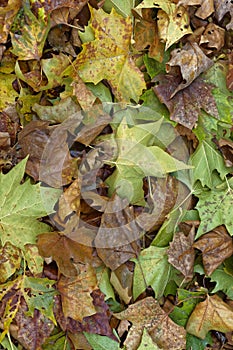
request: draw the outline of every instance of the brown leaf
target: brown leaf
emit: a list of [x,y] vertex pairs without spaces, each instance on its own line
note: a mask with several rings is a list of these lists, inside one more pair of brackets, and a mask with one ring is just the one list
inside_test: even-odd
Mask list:
[[177,5],[192,6],[201,5],[195,13],[196,16],[202,19],[205,19],[211,15],[214,11],[214,0],[180,0]]
[[77,276],[77,271],[76,264],[80,262],[83,263],[92,261],[92,256],[93,248],[89,246],[83,245],[73,240],[67,236],[57,232],[53,232],[51,233],[45,233],[38,236],[38,240],[37,244],[39,251],[40,255],[46,258],[52,257],[52,259],[56,262],[61,273],[69,277],[73,276]]
[[61,276],[58,282],[58,289],[61,294],[62,303],[62,307],[65,317],[69,317],[75,320],[80,321],[85,317],[95,314],[96,310],[91,296],[92,291],[97,288],[97,281],[95,271],[91,265],[78,263],[76,266],[78,273],[77,277],[69,277]]
[[133,276],[133,272],[129,270],[129,268],[126,264],[122,264],[124,265],[119,266],[116,270],[111,272],[110,282],[117,292],[120,297],[124,302],[125,304],[129,304],[130,301],[132,297],[132,292]]
[[227,13],[229,12],[231,16],[231,21],[226,25],[227,30],[233,29],[233,9],[232,2],[227,0],[223,1],[224,0],[214,0],[215,14],[215,16],[218,22],[220,22]]
[[137,225],[135,219],[133,206],[124,205],[125,201],[115,194],[108,202],[101,219],[101,223],[95,240],[95,244],[98,255],[106,265],[112,270],[114,270],[130,259],[137,256],[140,248],[137,242],[141,229]]
[[80,11],[81,11],[82,8],[87,4],[88,0],[46,0],[44,1],[38,0],[34,1],[33,0],[32,7],[35,10],[42,8],[44,9],[46,13],[50,13],[54,10],[60,8],[66,7],[70,8],[74,8]]
[[221,138],[223,139],[221,139],[217,141],[217,146],[218,144],[219,149],[223,156],[225,164],[228,167],[232,167],[233,165],[233,141],[225,139]]
[[232,91],[233,89],[233,52],[231,52],[228,56],[229,63],[228,66],[228,70],[227,74],[226,79],[227,88]]
[[21,0],[8,0],[6,6],[4,6],[1,2],[0,9],[0,44],[3,44],[7,42],[7,40],[10,29],[15,17],[21,6],[22,2]]
[[209,23],[206,27],[205,30],[201,36],[201,39],[199,43],[200,45],[205,44],[207,44],[207,48],[211,48],[210,49],[214,48],[218,51],[224,46],[225,38],[225,30],[222,28],[213,23]]
[[204,268],[206,275],[210,276],[214,271],[222,262],[233,254],[233,244],[232,239],[229,235],[224,226],[219,226],[212,231],[207,233],[197,240],[193,245],[193,247],[198,249],[202,251],[202,256]]
[[58,206],[57,214],[62,221],[64,222],[67,217],[71,214],[75,212],[78,215],[80,211],[80,190],[81,192],[80,185],[80,181],[81,180],[77,179],[72,182],[72,183],[64,192],[59,199]]
[[204,82],[199,78],[192,82],[192,84],[182,91],[178,91],[178,92],[175,96],[171,98],[171,95],[174,95],[174,92],[179,84],[180,78],[177,76],[175,77],[171,75],[159,75],[152,80],[159,82],[159,85],[155,86],[153,89],[156,94],[162,103],[166,105],[170,112],[170,119],[173,120],[190,129],[194,127],[198,119],[198,117],[202,109],[211,115],[218,119],[219,116],[215,100],[211,93],[212,87]]
[[197,304],[197,305],[188,320],[186,328],[187,332],[196,336],[199,338],[204,339],[209,330],[214,330],[225,333],[233,330],[233,309],[224,302],[223,302],[221,298],[216,295],[212,296],[207,296],[206,300]]
[[182,81],[171,95],[171,98],[179,91],[185,88],[191,84],[201,73],[209,69],[213,65],[213,61],[206,56],[200,48],[195,42],[189,42],[181,49],[174,49],[171,53],[171,59],[167,63],[166,68],[167,72],[172,71],[171,66],[179,66],[184,81]]
[[15,144],[17,131],[19,130],[19,125],[17,122],[13,121],[12,120],[8,114],[4,112],[1,112],[0,115],[0,132],[8,133],[9,137],[10,145],[14,146],[13,145]]
[[128,350],[136,350],[140,344],[143,331],[144,328],[146,328],[153,341],[164,350],[179,350],[186,349],[186,333],[183,327],[179,326],[173,322],[163,310],[157,301],[151,297],[147,297],[131,305],[125,310],[117,314],[114,314],[115,317],[121,320],[127,320],[133,323],[133,326],[131,327],[125,342],[125,344]]
[[195,252],[193,246],[192,248],[195,232],[192,228],[188,236],[185,236],[183,232],[179,232],[175,233],[173,240],[170,244],[170,247],[167,252],[168,254],[168,262],[171,264],[179,271],[185,276],[185,280],[189,280],[192,279],[193,275],[193,269],[195,257]]

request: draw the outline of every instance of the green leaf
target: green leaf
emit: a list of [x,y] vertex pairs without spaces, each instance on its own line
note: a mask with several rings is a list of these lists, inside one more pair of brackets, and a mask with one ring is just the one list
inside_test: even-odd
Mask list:
[[114,290],[110,282],[110,269],[105,266],[101,266],[97,268],[97,274],[98,286],[101,291],[101,292],[105,294],[105,300],[112,299],[115,301],[115,297]]
[[[30,60],[34,59],[39,60],[42,55],[43,50],[46,38],[48,33],[50,29],[50,25],[43,20],[42,18],[38,19],[31,11],[29,7],[26,5],[23,7],[24,11],[24,19],[21,23],[21,29],[20,27],[21,34],[11,33],[11,40],[13,48],[11,51],[14,55],[18,56],[18,60]],[[19,28],[16,29],[19,30]]]
[[194,167],[193,172],[193,182],[200,180],[202,187],[207,186],[212,189],[213,185],[212,174],[214,170],[217,170],[220,175],[221,179],[224,179],[225,175],[229,173],[230,169],[226,167],[223,158],[213,145],[213,143],[203,140],[199,145],[194,153],[191,157],[191,163]]
[[233,276],[226,272],[225,268],[224,268],[220,266],[220,267],[215,270],[211,275],[210,278],[211,278],[211,282],[215,282],[216,284],[213,290],[212,289],[212,293],[218,293],[216,292],[220,291],[224,292],[230,299],[233,299]]
[[0,89],[0,111],[4,110],[6,107],[10,105],[15,103],[15,100],[18,95],[18,94],[14,89],[12,85],[13,82],[16,78],[16,76],[12,74],[6,74],[0,73],[0,82],[1,80]]
[[[74,70],[77,70],[84,82],[91,82],[95,84],[99,83],[102,79],[107,79],[115,96],[119,101],[130,102],[131,100],[138,101],[143,89],[146,88],[143,75],[134,62],[130,53],[130,46],[132,30],[132,23],[130,17],[124,18],[116,12],[114,7],[109,15],[101,9],[97,10],[90,8],[91,14],[91,25],[95,34],[95,40],[83,44],[83,49],[76,59],[73,63]],[[102,23],[105,23],[104,28]]]
[[106,336],[102,336],[97,334],[93,334],[85,332],[84,333],[84,334],[87,340],[94,350],[107,350],[111,349],[112,350],[116,350],[120,349],[119,344],[119,343]]
[[212,135],[217,133],[219,120],[209,115],[204,111],[202,110],[200,115],[199,116],[197,125],[193,132],[197,137],[200,142],[204,140],[212,140],[210,139],[214,136]]
[[121,15],[125,17],[132,16],[131,9],[134,8],[135,4],[135,0],[105,0],[105,2],[103,8],[106,12],[110,12],[112,10],[113,6],[115,10]]
[[225,225],[230,235],[233,235],[233,223],[232,219],[233,215],[233,191],[230,187],[225,190],[211,190],[206,192],[202,192],[199,196],[198,194],[199,199],[198,203],[196,207],[199,213],[201,221],[200,225],[197,232],[196,239],[205,233],[220,225]]
[[69,343],[67,339],[67,336],[65,332],[60,332],[58,333],[53,335],[48,338],[42,346],[42,349],[45,350],[71,350],[70,344]]
[[28,178],[21,186],[20,183],[24,175],[27,159],[25,158],[9,172],[5,175],[0,173],[0,226],[1,242],[3,246],[8,241],[23,250],[25,244],[30,243],[34,244],[36,241],[37,234],[48,231],[50,230],[49,226],[36,220],[37,219],[49,214],[45,209],[43,205],[40,190],[40,184],[32,185]]
[[132,259],[135,263],[134,277],[133,284],[133,296],[135,300],[139,295],[145,291],[148,286],[152,287],[155,293],[155,297],[158,299],[162,297],[170,276],[170,270],[171,266],[168,262],[167,255],[167,248],[162,248],[150,246],[150,247],[142,251],[137,259]]
[[148,332],[146,328],[144,328],[140,345],[137,349],[138,350],[160,350],[161,348],[156,345],[153,341]]
[[213,340],[211,336],[211,332],[210,334],[209,332],[205,338],[206,339],[200,339],[195,336],[188,333],[187,332],[186,341],[186,350],[205,350],[207,345],[211,345],[213,344]]

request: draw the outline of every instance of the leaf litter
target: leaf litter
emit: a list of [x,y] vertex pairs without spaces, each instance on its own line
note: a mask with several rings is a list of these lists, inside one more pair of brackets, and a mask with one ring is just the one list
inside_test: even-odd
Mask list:
[[185,349],[189,350],[228,349],[232,347],[233,278],[232,247],[233,170],[232,36],[233,5],[231,1],[209,0],[180,1],[66,0],[54,1],[4,0],[0,7],[0,273],[0,342],[3,349],[68,349],[96,350],[101,349]]

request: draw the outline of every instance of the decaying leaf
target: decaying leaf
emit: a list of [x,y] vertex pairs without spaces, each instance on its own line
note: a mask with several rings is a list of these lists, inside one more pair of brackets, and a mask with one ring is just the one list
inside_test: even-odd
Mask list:
[[178,86],[180,82],[180,78],[176,76],[168,75],[159,75],[153,80],[158,82],[160,84],[153,88],[154,91],[159,98],[161,102],[165,104],[169,110],[171,114],[170,115],[171,120],[173,120],[185,126],[190,129],[194,127],[197,121],[202,108],[208,113],[218,119],[219,115],[215,100],[211,93],[212,87],[204,82],[198,78],[182,91],[178,91],[175,96],[171,98]]
[[229,30],[233,28],[233,9],[232,2],[228,0],[214,0],[215,12],[215,16],[219,23],[227,13],[230,13],[231,17],[231,19],[230,23],[228,23],[226,27],[228,31]]
[[1,14],[0,15],[0,44],[6,43],[10,29],[11,25],[14,20],[15,15],[16,15],[19,10],[21,6],[22,2],[18,0],[8,0],[6,6],[3,6],[1,3],[0,10]]
[[200,48],[195,42],[189,42],[181,49],[176,49],[171,52],[171,59],[167,63],[166,68],[167,66],[167,72],[171,72],[171,67],[175,66],[179,66],[180,68],[183,80],[171,95],[171,98],[179,91],[185,88],[191,84],[201,73],[209,69],[213,64],[212,60],[207,57]]
[[233,309],[227,304],[217,295],[212,296],[207,296],[206,300],[198,304],[189,318],[186,328],[187,332],[196,336],[199,338],[204,339],[209,330],[215,330],[221,332],[227,332],[233,330]]
[[62,307],[65,317],[70,317],[78,321],[82,321],[83,318],[92,315],[96,313],[96,310],[93,304],[93,300],[90,294],[93,290],[97,288],[97,282],[96,278],[95,271],[89,264],[82,264],[78,263],[80,264],[76,264],[77,272],[77,277],[69,277],[61,276],[58,282],[58,289],[61,294],[62,303]]
[[129,304],[130,301],[132,297],[132,292],[133,276],[133,272],[128,268],[127,264],[123,264],[120,266],[115,270],[111,272],[111,274],[110,281],[112,286],[117,290],[118,294],[125,304]]
[[2,283],[6,282],[8,278],[14,274],[17,269],[19,269],[21,261],[22,256],[21,252],[17,247],[13,246],[10,242],[6,242],[6,243],[0,250],[0,283]]
[[227,232],[224,226],[221,226],[216,228],[212,231],[204,235],[197,241],[193,244],[193,247],[198,249],[202,251],[202,256],[204,268],[206,275],[210,276],[213,272],[222,262],[233,254],[233,244],[232,239]]
[[215,10],[214,5],[214,0],[179,0],[177,5],[192,6],[200,5],[200,6],[195,13],[196,16],[202,19],[205,19],[211,15],[214,11]]
[[155,1],[151,0],[143,0],[135,9],[148,8],[159,8],[160,10],[158,11],[157,18],[158,32],[160,40],[166,43],[165,49],[167,50],[169,47],[181,39],[184,35],[192,33],[191,28],[189,24],[189,17],[185,7],[181,6],[177,6],[177,5],[168,0],[159,0]]
[[[107,79],[111,86],[114,94],[119,101],[124,101],[129,102],[131,98],[136,102],[145,87],[145,83],[142,74],[135,64],[132,56],[129,52],[129,48],[132,28],[130,17],[124,18],[113,9],[109,15],[105,13],[102,9],[98,10],[91,9],[91,24],[95,34],[95,40],[87,43],[83,43],[83,50],[72,64],[84,82],[92,82],[96,84],[103,79]],[[101,23],[105,23],[104,29]]]
[[[186,333],[183,327],[179,326],[172,321],[162,309],[157,301],[151,297],[148,297],[144,299],[137,302],[130,306],[125,310],[117,314],[114,314],[115,317],[121,320],[127,320],[132,322],[133,326],[131,327],[125,342],[127,349],[132,350],[136,350],[140,344],[144,328],[147,330],[154,343],[160,347],[165,350],[181,350],[186,348],[186,338],[185,340]],[[137,316],[140,315],[140,318]]]
[[168,256],[168,262],[171,264],[179,271],[184,275],[186,281],[192,279],[193,275],[193,268],[194,264],[195,254],[193,246],[194,235],[195,233],[193,229],[192,228],[188,236],[186,236],[183,232],[179,232],[175,233],[173,240],[170,244],[170,246],[167,252]]
[[209,23],[206,27],[205,30],[201,36],[200,45],[205,44],[207,44],[207,47],[211,49],[215,49],[219,51],[224,45],[225,39],[225,30],[219,26],[213,23]]
[[16,78],[17,77],[13,74],[6,74],[0,73],[0,82],[1,80],[0,89],[0,111],[3,111],[7,106],[12,105],[15,101],[15,100],[18,95],[18,94],[14,89],[12,85],[13,82]]
[[222,155],[223,156],[226,167],[233,167],[233,141],[226,139],[221,138],[217,143],[220,151],[221,151]]

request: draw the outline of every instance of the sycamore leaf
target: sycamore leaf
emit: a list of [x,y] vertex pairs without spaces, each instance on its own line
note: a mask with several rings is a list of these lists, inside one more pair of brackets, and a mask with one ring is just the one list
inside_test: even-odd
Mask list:
[[9,0],[6,2],[2,2],[0,6],[1,10],[0,19],[0,44],[2,44],[6,42],[8,37],[9,31],[13,21],[14,21],[15,16],[19,10],[21,6],[21,2],[17,0]]
[[6,107],[10,105],[15,103],[15,100],[18,95],[18,94],[14,89],[12,85],[13,82],[16,78],[16,76],[12,74],[6,74],[0,73],[0,82],[1,80],[0,89],[0,111],[4,110]]
[[210,276],[212,273],[222,262],[233,254],[233,246],[232,239],[227,232],[224,226],[219,226],[221,227],[216,228],[212,231],[204,235],[197,241],[193,245],[193,247],[198,249],[202,251],[202,257],[204,269],[207,276]]
[[181,39],[184,35],[193,33],[189,24],[189,18],[188,13],[185,8],[186,7],[181,6],[177,6],[177,5],[168,0],[156,0],[158,1],[150,0],[143,0],[135,9],[148,8],[157,8],[162,9],[158,11],[157,20],[159,36],[162,41],[166,43],[166,50],[172,45]]
[[18,56],[18,60],[30,60],[34,59],[39,60],[42,55],[43,50],[46,38],[48,33],[50,29],[50,25],[41,18],[39,19],[31,12],[30,8],[26,5],[23,7],[24,11],[24,17],[22,21],[20,30],[22,34],[11,33],[11,39],[13,48],[11,51],[14,55]]
[[177,76],[167,75],[163,75],[161,74],[156,77],[153,80],[159,84],[153,88],[153,89],[157,96],[159,97],[160,101],[166,105],[170,112],[170,119],[175,121],[185,126],[190,129],[194,127],[197,121],[202,109],[217,119],[219,119],[219,115],[215,100],[211,92],[212,88],[211,86],[205,83],[199,78],[195,80],[187,87],[183,90],[177,92],[175,96],[171,98],[180,82],[180,78]]
[[184,275],[186,280],[188,280],[192,279],[193,273],[193,268],[195,256],[194,248],[192,247],[194,236],[193,238],[193,234],[192,229],[187,237],[183,232],[179,232],[175,233],[173,240],[170,244],[170,246],[167,252],[168,256],[168,262],[171,264],[179,271]]
[[120,349],[119,343],[108,337],[99,335],[100,334],[93,334],[85,332],[84,333],[84,334],[89,343],[92,347],[93,350],[107,350],[111,349],[112,350],[116,350]]
[[7,243],[0,249],[0,262],[1,260],[0,269],[0,283],[4,283],[10,276],[14,274],[16,270],[20,268],[21,258],[21,254],[20,250],[9,242],[5,242]]
[[184,328],[179,326],[173,322],[163,310],[155,299],[151,297],[147,297],[131,305],[125,310],[117,314],[114,314],[115,317],[121,320],[128,320],[133,324],[129,331],[128,335],[124,344],[126,345],[127,350],[136,350],[141,342],[143,331],[145,327],[154,343],[156,344],[164,350],[182,350],[187,348],[185,347],[186,341],[185,339],[186,335]]
[[142,251],[137,259],[132,259],[135,263],[134,277],[133,284],[133,296],[135,300],[139,295],[145,291],[148,286],[152,287],[155,293],[155,297],[158,299],[162,297],[170,276],[170,266],[168,262],[167,255],[167,248],[162,248],[152,246]]
[[43,205],[40,190],[40,184],[32,185],[29,179],[25,181],[21,186],[20,183],[24,175],[27,159],[26,157],[8,173],[5,175],[0,173],[0,223],[1,243],[4,245],[7,240],[24,251],[24,245],[28,243],[35,243],[37,235],[45,231],[49,231],[49,226],[36,220],[37,219],[48,214]]
[[[84,82],[92,82],[95,84],[99,83],[102,79],[107,79],[111,86],[114,94],[119,101],[124,101],[128,102],[132,99],[137,102],[142,90],[146,88],[143,76],[139,69],[137,68],[129,51],[132,27],[131,18],[124,18],[117,13],[113,8],[110,14],[106,14],[102,9],[97,10],[90,8],[91,14],[91,24],[95,34],[95,40],[83,44],[83,50],[72,64]],[[103,23],[105,24],[103,28]]]
[[189,318],[186,328],[187,332],[196,336],[204,340],[209,330],[215,330],[221,332],[227,332],[233,330],[233,309],[229,305],[222,301],[222,299],[216,295],[211,296],[207,296],[206,300],[198,304]]
[[221,225],[225,225],[230,235],[233,235],[233,224],[232,220],[233,214],[233,189],[229,188],[225,190],[213,190],[206,192],[202,192],[199,196],[199,201],[196,207],[198,210],[201,221],[197,234],[196,238],[200,237],[200,236],[209,231],[210,231],[216,227]]
[[223,266],[219,266],[210,276],[211,282],[217,283],[212,291],[212,293],[216,293],[220,291],[224,292],[230,299],[233,299],[233,276],[229,273],[227,271]]
[[212,175],[214,170],[217,170],[220,175],[221,179],[223,180],[225,176],[229,173],[229,169],[225,166],[223,158],[217,150],[212,142],[208,142],[203,140],[199,145],[191,157],[191,162],[194,167],[193,172],[193,182],[200,181],[203,187],[207,186],[212,189],[213,185],[213,179]]
[[200,5],[200,6],[195,13],[196,16],[202,19],[205,19],[211,15],[214,11],[215,10],[214,5],[214,0],[179,0],[177,5],[192,6]]
[[138,348],[138,350],[160,350],[161,348],[156,345],[153,341],[146,328],[144,328],[140,345]]
[[174,49],[171,53],[171,59],[167,63],[166,68],[169,73],[173,66],[179,66],[183,79],[183,80],[174,91],[171,96],[172,97],[179,91],[185,88],[191,84],[200,74],[210,68],[213,64],[212,60],[207,57],[196,43],[190,43],[188,42],[182,49],[178,48],[179,49]]
[[226,1],[218,0],[214,0],[215,10],[215,16],[218,22],[220,22],[227,13],[229,12],[231,16],[231,21],[226,25],[226,29],[228,30],[233,29],[233,9],[232,2],[230,1],[224,0]]
[[106,12],[110,12],[110,10],[113,6],[117,12],[121,15],[125,17],[132,16],[131,10],[135,5],[135,0],[105,0],[105,2],[103,8]]
[[82,264],[78,263],[80,264],[76,264],[78,276],[74,277],[69,277],[61,276],[61,277],[58,283],[58,289],[61,294],[62,303],[62,307],[65,317],[70,317],[78,321],[82,321],[83,317],[90,316],[96,313],[96,310],[91,296],[91,292],[97,288],[97,281],[95,271],[91,265],[87,264]]

